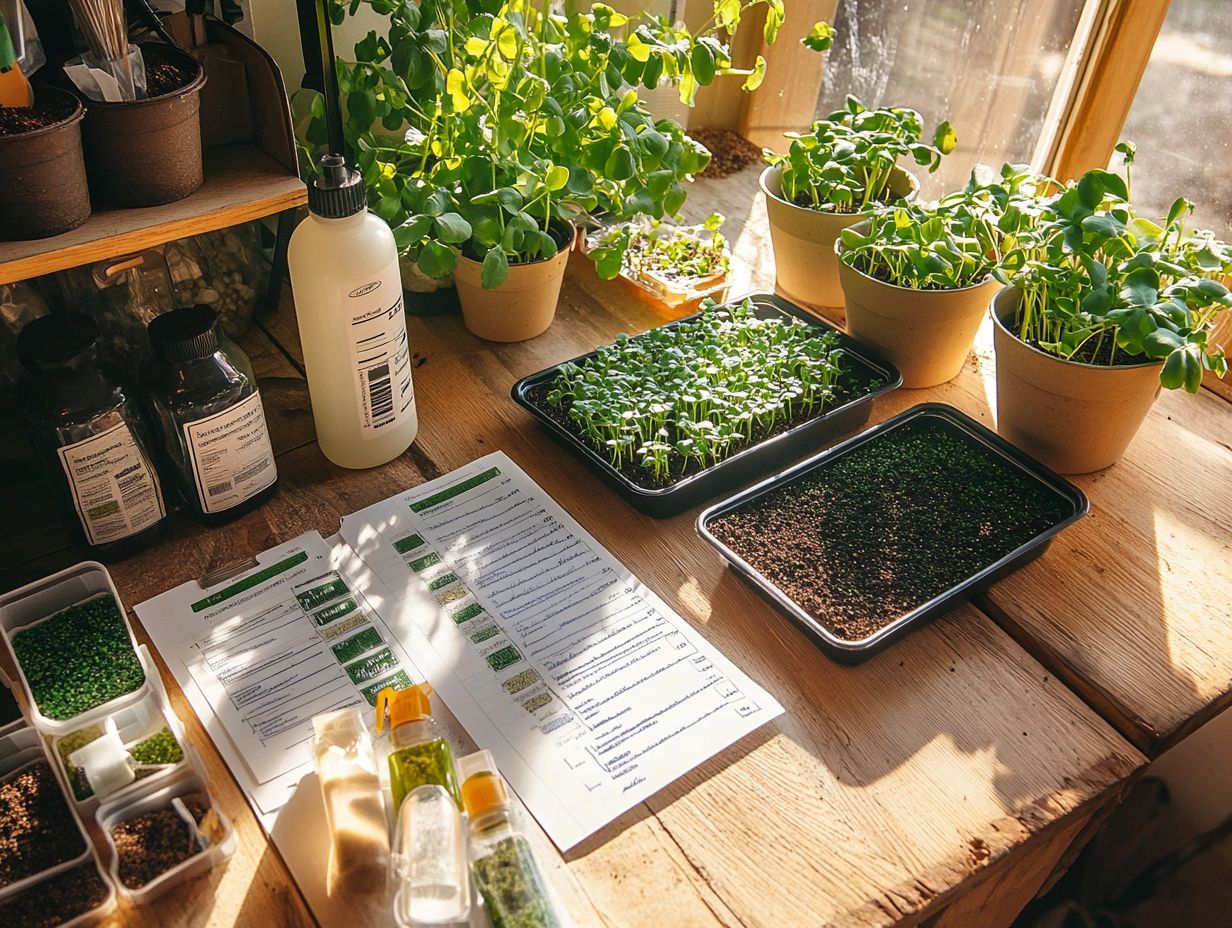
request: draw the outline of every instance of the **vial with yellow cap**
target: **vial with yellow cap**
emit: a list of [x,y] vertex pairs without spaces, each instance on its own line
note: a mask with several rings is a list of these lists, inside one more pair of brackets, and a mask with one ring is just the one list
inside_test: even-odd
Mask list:
[[461,758],[459,765],[464,807],[469,819],[469,851],[474,877],[493,928],[562,928],[568,922],[560,917],[553,895],[537,864],[529,843],[517,827],[512,812],[508,791],[489,751],[481,750]]
[[461,801],[452,751],[431,713],[431,686],[425,683],[401,690],[383,689],[378,693],[376,703],[376,730],[382,731],[388,718],[387,758],[394,813],[398,810],[406,796],[417,787],[426,784],[436,784],[445,788],[460,806]]

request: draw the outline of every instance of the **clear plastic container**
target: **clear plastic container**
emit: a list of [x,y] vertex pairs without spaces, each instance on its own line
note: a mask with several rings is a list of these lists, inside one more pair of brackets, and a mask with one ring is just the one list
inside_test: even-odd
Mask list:
[[398,814],[392,862],[396,888],[393,904],[394,921],[399,928],[411,928],[415,926],[448,924],[464,921],[469,916],[471,895],[465,826],[455,800],[443,786],[430,784],[412,790],[402,804]]
[[19,916],[12,911],[19,905],[36,914],[36,918],[45,917],[50,899],[55,898],[63,902],[67,892],[63,882],[73,877],[72,871],[81,867],[98,879],[105,894],[97,904],[60,923],[56,928],[86,928],[103,921],[113,914],[117,906],[117,893],[97,858],[91,854],[89,858],[71,866],[39,878],[19,892],[0,898],[0,925],[13,926]]
[[[4,595],[0,597],[0,633],[13,656],[13,636],[44,621],[60,611],[102,595],[115,597],[133,652],[139,654],[137,644],[118,593],[106,568],[98,562],[86,561]],[[65,720],[50,719],[39,710],[24,672],[14,656],[29,715],[35,727],[45,734],[56,736],[74,731],[145,699],[151,691],[151,669],[147,666],[144,682],[133,690]]]
[[184,725],[171,709],[162,681],[146,646],[140,645],[139,656],[153,686],[149,695],[141,701],[64,735],[51,738],[50,749],[62,781],[80,814],[87,814],[99,805],[100,797],[91,792],[83,772],[69,761],[72,753],[94,740],[87,735],[100,735],[108,719],[114,723],[125,749],[149,748],[149,739],[167,731],[178,747],[181,756],[177,762],[165,764],[143,764],[138,761],[131,763],[135,776],[132,782],[102,798],[109,803],[142,790],[155,789],[165,780],[194,764],[196,757],[187,741]]
[[[0,701],[6,710],[4,714],[0,714],[0,736],[6,735],[27,726],[27,722],[21,704],[16,695],[17,686],[0,668]],[[15,708],[16,714],[6,722],[4,718],[13,713]]]
[[[202,776],[190,769],[181,773],[151,792],[142,792],[127,798],[104,803],[97,810],[96,819],[108,845],[110,861],[109,877],[122,897],[138,905],[149,904],[165,893],[227,861],[236,849],[237,837],[231,822],[218,808],[209,794]],[[203,797],[210,810],[198,827],[186,819],[184,824],[206,839],[201,850],[136,888],[126,887],[120,878],[120,862],[113,836],[113,829],[118,825],[150,811],[173,808],[173,800],[188,797]]]
[[330,897],[364,899],[385,893],[390,850],[388,824],[380,775],[371,737],[363,721],[362,708],[355,706],[314,717],[312,748],[314,763],[322,794],[331,841],[327,878],[327,892]]
[[[0,782],[37,762],[47,762],[52,768],[54,775],[54,765],[45,753],[38,732],[30,728],[24,728],[0,738]],[[46,878],[92,860],[94,852],[88,835],[80,819],[73,811],[71,805],[65,796],[65,802],[72,820],[82,839],[83,849],[80,854],[33,874],[0,887],[0,906],[6,900]]]

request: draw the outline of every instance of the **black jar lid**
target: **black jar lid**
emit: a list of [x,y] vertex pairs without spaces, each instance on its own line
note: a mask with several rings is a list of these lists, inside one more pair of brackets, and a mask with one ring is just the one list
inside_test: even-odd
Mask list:
[[97,342],[100,334],[97,323],[90,316],[70,311],[58,312],[35,319],[23,327],[17,339],[16,348],[17,357],[27,369],[35,371],[71,370],[96,361],[98,356]]
[[216,312],[207,306],[198,304],[194,306],[175,309],[155,317],[148,325],[148,333],[154,353],[164,362],[173,364],[210,357],[219,349],[218,317]]

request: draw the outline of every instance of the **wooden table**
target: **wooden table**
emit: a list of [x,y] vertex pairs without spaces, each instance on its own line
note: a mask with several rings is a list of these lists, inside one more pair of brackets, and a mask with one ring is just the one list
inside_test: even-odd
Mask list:
[[[1003,926],[1070,859],[1145,760],[1099,713],[1143,747],[1154,747],[1127,719],[1141,719],[1173,738],[1222,705],[1232,664],[1201,630],[1200,609],[1232,586],[1211,539],[1182,560],[1177,543],[1196,544],[1232,507],[1211,465],[1217,459],[1202,412],[1226,438],[1230,413],[1213,398],[1165,398],[1125,464],[1082,482],[1094,500],[1094,515],[1066,534],[1036,564],[857,668],[832,664],[731,572],[693,533],[694,512],[657,521],[633,511],[535,427],[508,399],[515,378],[662,320],[614,285],[599,282],[585,261],[573,260],[554,327],[532,342],[497,347],[470,337],[457,317],[410,321],[421,429],[417,443],[400,459],[368,472],[344,472],[323,459],[314,441],[293,312],[288,303],[244,342],[259,374],[279,461],[281,490],[269,504],[222,529],[204,530],[181,518],[160,545],[111,569],[127,605],[308,530],[336,531],[339,517],[500,447],[615,554],[783,704],[787,713],[621,817],[561,860],[552,852],[554,876],[578,924],[618,926]],[[127,920],[125,924],[293,925],[310,920],[300,898],[215,751],[204,751],[220,801],[238,822],[242,849],[224,873]],[[748,261],[736,284],[766,286],[773,271],[753,170],[699,186],[692,211],[724,210],[738,257]],[[4,542],[2,589],[78,559],[51,525]],[[923,400],[946,400],[988,421],[986,357],[978,352],[957,381],[934,391],[901,391],[876,407],[876,421]],[[1160,490],[1169,447],[1190,455],[1182,486],[1204,482],[1208,512]],[[198,744],[210,744],[164,668],[175,706]],[[47,502],[24,493],[16,516],[52,522]]]

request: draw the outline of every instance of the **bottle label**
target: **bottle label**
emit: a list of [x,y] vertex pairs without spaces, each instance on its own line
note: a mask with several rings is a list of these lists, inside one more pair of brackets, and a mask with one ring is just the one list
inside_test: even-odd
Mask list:
[[341,301],[350,321],[349,334],[361,433],[365,439],[377,438],[406,419],[413,408],[414,400],[401,282],[396,261],[377,279],[356,280],[343,287]]
[[217,513],[237,506],[271,485],[277,477],[276,466],[259,393],[255,392],[239,403],[211,416],[187,423],[183,426],[190,455],[198,497],[202,510],[207,513]]
[[75,507],[89,545],[99,545],[117,541],[135,534],[155,524],[166,515],[157,473],[134,438],[127,424],[122,422],[110,429],[75,443],[57,449]]

